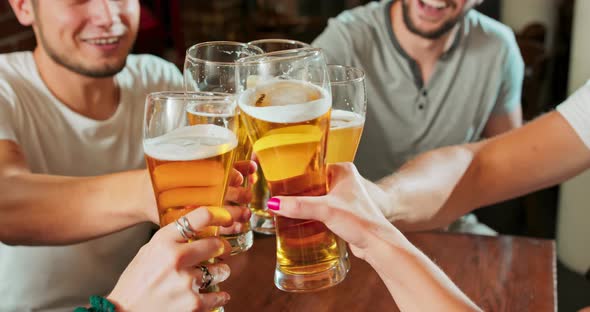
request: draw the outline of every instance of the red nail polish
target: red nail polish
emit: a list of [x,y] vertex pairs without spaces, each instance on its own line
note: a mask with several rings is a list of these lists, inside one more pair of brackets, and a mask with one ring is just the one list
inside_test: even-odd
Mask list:
[[275,197],[271,198],[267,201],[267,205],[268,209],[276,211],[280,209],[280,200],[277,198],[273,198]]

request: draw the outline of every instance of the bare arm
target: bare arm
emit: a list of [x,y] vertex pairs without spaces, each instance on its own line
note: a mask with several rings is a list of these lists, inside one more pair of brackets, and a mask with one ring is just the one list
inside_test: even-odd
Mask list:
[[407,164],[396,174],[381,181],[380,186],[385,189],[389,196],[389,202],[380,204],[387,217],[402,229],[409,230],[417,230],[437,228],[448,224],[460,216],[478,207],[515,197],[536,190],[560,183],[584,170],[590,166],[590,152],[564,118],[558,112],[552,112],[541,117],[523,127],[493,138],[475,144],[443,148],[425,153]]
[[147,170],[140,170],[95,177],[69,177],[35,174],[29,170],[19,146],[12,141],[0,140],[0,241],[9,244],[35,245],[39,244],[50,245],[69,244],[97,237],[120,230],[141,222],[158,219]]

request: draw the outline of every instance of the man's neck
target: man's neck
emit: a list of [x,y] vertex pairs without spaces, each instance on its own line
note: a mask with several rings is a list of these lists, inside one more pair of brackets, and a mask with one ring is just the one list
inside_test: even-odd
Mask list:
[[436,39],[430,39],[424,38],[410,31],[403,20],[402,1],[395,1],[391,7],[391,18],[393,31],[400,45],[404,51],[422,67],[434,65],[438,60],[449,47],[451,42],[456,34],[456,28],[444,35]]
[[76,73],[56,63],[46,54],[37,47],[33,53],[36,64],[40,75],[50,92],[65,105],[75,112],[92,119],[99,120],[106,120],[114,114],[119,104],[120,91],[115,81],[114,77],[100,78],[93,78]]

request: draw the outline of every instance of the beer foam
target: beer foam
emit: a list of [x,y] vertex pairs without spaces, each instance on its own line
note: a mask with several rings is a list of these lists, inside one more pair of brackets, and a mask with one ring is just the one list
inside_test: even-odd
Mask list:
[[362,126],[364,123],[364,117],[361,115],[353,112],[342,110],[337,110],[333,109],[331,113],[330,129],[336,129]]
[[241,94],[239,98],[239,106],[241,110],[250,116],[260,120],[276,123],[294,123],[307,121],[320,117],[329,111],[331,106],[331,97],[326,91],[308,82],[293,80],[271,79],[273,80],[262,82],[258,81],[255,88],[248,89]]
[[183,161],[203,159],[212,157],[223,154],[235,148],[238,143],[236,135],[231,131],[223,127],[209,124],[200,124],[176,129],[164,135],[143,140],[144,153],[151,157],[159,160],[176,161]]

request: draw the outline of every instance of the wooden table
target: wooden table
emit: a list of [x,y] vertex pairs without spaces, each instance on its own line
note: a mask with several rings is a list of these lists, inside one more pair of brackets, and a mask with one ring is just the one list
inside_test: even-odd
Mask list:
[[[440,266],[461,289],[485,311],[556,311],[556,281],[555,250],[554,241],[506,236],[492,237],[436,232],[438,233],[415,233],[407,235],[409,239]],[[256,236],[255,244],[250,251],[226,260],[233,270],[229,280],[222,284],[222,288],[230,293],[232,298],[226,308],[226,312],[271,311],[301,311],[305,312],[328,311],[397,311],[395,303],[377,274],[366,262],[351,256],[351,270],[345,280],[337,286],[320,292],[299,294],[282,292],[273,285],[273,278],[275,263],[275,241],[273,237]]]

